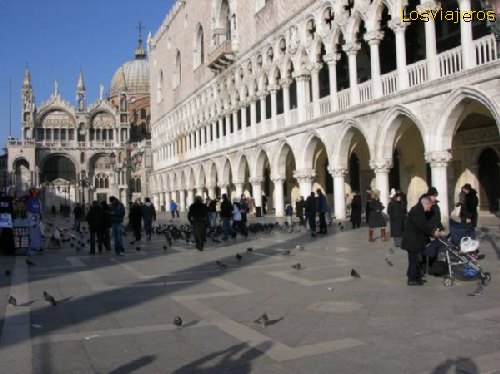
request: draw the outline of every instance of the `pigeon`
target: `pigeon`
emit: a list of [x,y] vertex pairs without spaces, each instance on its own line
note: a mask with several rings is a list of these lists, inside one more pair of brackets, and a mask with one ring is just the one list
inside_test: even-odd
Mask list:
[[136,247],[136,251],[140,251],[142,249],[140,247]]
[[5,270],[4,274],[6,275],[4,276],[10,276],[11,275],[11,271],[9,270]]
[[361,275],[354,269],[352,269],[350,275],[355,278],[358,279],[362,278],[361,277]]
[[389,248],[389,252],[391,255],[395,254],[395,252],[393,248],[391,248],[393,247]]
[[174,323],[175,326],[180,327],[181,327],[183,322],[181,317],[180,316],[176,316],[173,323]]
[[35,263],[27,259],[26,258],[25,263],[29,266],[35,266]]
[[45,301],[49,302],[52,306],[56,306],[56,301],[53,296],[52,296],[45,291],[43,292],[43,296],[45,300]]
[[246,252],[247,250],[247,253],[249,253],[253,252],[253,248],[252,247],[248,247],[250,248],[247,248]]
[[467,294],[469,295],[467,296],[483,296],[482,292],[483,290],[483,288],[481,284],[477,285],[479,286],[472,292]]
[[280,255],[285,256],[289,256],[291,255],[291,251],[290,250],[286,250],[280,253],[282,254]]
[[16,298],[11,295],[12,296],[9,296],[8,300],[8,304],[12,305],[13,306],[17,306],[17,302]]
[[236,256],[235,256],[238,261],[241,261],[242,260],[242,256],[238,253],[236,253]]
[[164,245],[163,248],[164,252],[165,251],[167,250],[167,246]]
[[342,231],[344,230],[344,226],[342,225],[340,225],[341,232]]
[[269,320],[267,313],[263,313],[258,319],[253,322],[260,324],[264,329],[267,325]]
[[299,270],[303,269],[302,265],[299,263],[297,263],[291,266],[291,267],[295,269],[295,270]]
[[388,266],[393,266],[393,264],[386,256],[385,260]]
[[224,269],[222,268],[226,268],[229,266],[227,265],[226,264],[222,262],[217,260],[216,263],[219,268]]
[[333,289],[335,288],[331,287],[326,288],[328,289],[328,291],[332,292],[335,290]]
[[296,246],[296,250],[301,250],[299,251],[304,250],[304,246],[303,246],[299,244],[297,245]]
[[128,243],[131,245],[135,244],[135,241],[132,241]]

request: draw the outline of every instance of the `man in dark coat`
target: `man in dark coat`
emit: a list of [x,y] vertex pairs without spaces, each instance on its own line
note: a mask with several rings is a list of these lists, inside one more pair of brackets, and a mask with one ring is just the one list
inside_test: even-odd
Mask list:
[[432,202],[428,197],[424,197],[409,211],[405,224],[401,245],[402,248],[408,252],[408,266],[407,275],[408,279],[407,284],[410,286],[417,286],[424,285],[418,268],[419,264],[419,257],[423,252],[430,236],[441,237],[441,231],[428,220],[427,213],[432,209]]
[[381,228],[381,240],[386,242],[386,225],[387,223],[382,213],[384,207],[380,200],[380,191],[376,190],[372,190],[372,194],[367,206],[367,213],[369,216],[368,224],[369,226],[369,241],[374,243],[374,228]]
[[196,196],[193,204],[189,208],[188,219],[191,224],[193,228],[193,233],[195,238],[196,244],[196,250],[203,251],[204,242],[206,241],[206,233],[208,226],[209,228],[208,211],[207,206],[203,202],[201,196]]
[[80,233],[80,227],[81,221],[85,220],[85,212],[82,206],[78,203],[75,206],[73,211],[74,215],[74,219],[75,231],[78,233]]
[[461,204],[460,213],[461,222],[465,224],[469,224],[473,227],[477,227],[478,213],[477,211],[478,207],[478,202],[477,191],[468,183],[462,187],[462,191],[464,195],[464,200]]
[[316,235],[316,208],[317,210],[316,198],[314,192],[311,192],[311,195],[306,199],[305,206],[305,213],[310,226],[311,236],[315,237]]
[[91,206],[88,213],[87,212],[86,221],[88,222],[90,233],[90,250],[89,254],[95,254],[95,242],[97,237],[98,249],[99,253],[102,253],[103,248],[103,238],[104,216],[101,205],[96,201],[94,201]]
[[110,251],[111,250],[110,243],[110,230],[112,225],[111,220],[110,208],[106,201],[102,201],[101,206],[103,214],[103,229],[102,234],[103,244],[106,251]]
[[222,197],[221,206],[221,210],[220,214],[222,222],[223,230],[223,240],[227,240],[231,233],[231,237],[236,235],[233,231],[231,227],[232,211],[232,205],[228,198],[226,194],[223,194]]
[[351,202],[351,217],[352,227],[353,229],[358,228],[360,227],[361,221],[362,209],[362,205],[361,196],[356,192],[354,192],[354,195]]
[[124,256],[123,235],[123,222],[125,214],[125,206],[114,196],[109,197],[110,205],[111,224],[113,235],[114,240],[115,254],[119,256]]
[[150,241],[152,236],[152,230],[153,222],[156,221],[156,211],[154,206],[149,197],[145,197],[145,202],[141,207],[142,218],[143,218],[146,237],[146,240]]
[[319,233],[322,234],[327,234],[326,214],[329,210],[328,207],[328,203],[326,197],[321,190],[322,189],[317,189],[316,194],[317,192],[316,205],[316,209],[319,214],[320,228]]
[[390,221],[391,236],[393,239],[393,243],[395,247],[401,247],[401,237],[402,237],[407,213],[403,204],[402,197],[400,194],[396,194],[392,199],[388,206],[388,213]]
[[[135,243],[141,240],[142,217],[142,212],[141,207],[139,201],[136,201],[131,205],[129,215],[129,220],[130,224],[132,227],[135,239]],[[134,242],[130,243],[133,244]]]

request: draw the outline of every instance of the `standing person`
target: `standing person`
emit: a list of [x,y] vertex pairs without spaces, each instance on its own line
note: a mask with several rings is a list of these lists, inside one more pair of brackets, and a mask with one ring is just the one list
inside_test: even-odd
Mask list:
[[262,215],[266,215],[267,213],[267,199],[266,195],[262,195]]
[[228,199],[227,195],[223,193],[222,197],[220,215],[222,221],[223,231],[223,240],[227,240],[230,234],[234,237],[236,235],[231,228],[232,208],[231,202]]
[[151,241],[152,235],[152,230],[153,222],[156,221],[156,211],[154,206],[149,197],[145,197],[145,203],[141,206],[142,216],[144,223],[144,227],[147,241]]
[[125,214],[125,209],[123,204],[112,195],[109,199],[110,203],[110,209],[112,228],[113,236],[114,240],[115,254],[120,256],[124,256],[123,235],[123,222]]
[[372,189],[370,188],[368,188],[366,192],[367,194],[367,200],[365,206],[365,215],[366,223],[369,224],[369,218],[370,212],[369,205],[372,197]]
[[304,198],[305,197],[301,196],[297,199],[296,204],[296,215],[298,219],[299,217],[300,226],[305,226],[304,212],[305,204]]
[[77,233],[81,233],[80,232],[81,221],[83,221],[85,217],[85,213],[83,208],[80,203],[77,203],[74,208],[73,212],[74,216],[74,222],[75,230]]
[[241,222],[242,224],[246,229],[248,210],[249,212],[249,206],[248,201],[245,194],[242,194],[241,197],[240,201],[241,211]]
[[[428,192],[421,197],[427,197],[431,202],[432,206],[429,212],[425,213],[430,224],[439,229],[444,231],[444,227],[442,224],[441,213],[439,205],[438,206],[439,201],[437,200],[438,192],[435,187],[429,187]],[[420,270],[423,274],[426,274],[428,269],[432,268],[435,258],[428,257],[421,255]]]
[[176,216],[176,214],[178,218],[179,216],[179,212],[178,214],[177,206],[176,202],[172,199],[170,203],[169,207],[171,214],[173,220]]
[[477,191],[468,183],[462,187],[462,191],[464,195],[463,200],[464,200],[460,207],[460,217],[462,223],[470,225],[475,228],[477,226],[478,214],[477,210],[478,208],[478,204]]
[[288,225],[291,227],[293,222],[292,218],[293,216],[293,209],[292,205],[288,202],[286,202],[285,205],[285,213]]
[[86,216],[86,220],[89,226],[90,236],[90,250],[89,254],[95,254],[95,242],[97,237],[98,247],[98,252],[102,254],[103,246],[103,239],[104,219],[105,219],[101,205],[96,201],[94,201],[91,206]]
[[217,221],[217,205],[215,200],[210,199],[210,197],[207,197],[206,202],[207,209],[208,211],[208,215],[210,226],[210,231],[212,238],[216,231]]
[[418,269],[419,263],[419,256],[422,255],[429,237],[433,236],[438,238],[442,235],[440,230],[431,223],[426,214],[432,209],[432,201],[427,197],[423,197],[415,206],[411,208],[406,220],[401,243],[401,247],[408,252],[408,259],[407,282],[407,286],[419,286],[423,285],[421,274]]
[[40,252],[43,250],[42,245],[42,237],[40,227],[41,215],[42,209],[40,200],[38,196],[38,190],[35,188],[30,188],[28,192],[29,196],[27,203],[27,214],[30,226],[29,232],[30,236],[30,253]]
[[402,197],[400,194],[396,193],[391,200],[388,206],[388,213],[390,220],[390,229],[394,247],[398,248],[401,247],[401,238],[403,234],[405,221],[407,213],[403,204]]
[[110,206],[105,202],[107,201],[102,201],[101,204],[102,211],[103,217],[103,224],[102,237],[103,245],[106,251],[110,251],[111,250],[110,239],[110,231],[112,224],[111,219]]
[[351,219],[352,227],[353,229],[358,228],[360,228],[362,211],[362,205],[361,196],[357,193],[359,192],[354,191],[354,195],[351,202],[351,216],[350,221]]
[[240,231],[240,235],[247,236],[246,229],[244,225],[243,224],[243,219],[241,203],[235,198],[233,201],[232,209],[233,229],[234,230],[233,234],[233,238],[236,237],[236,233]]
[[314,192],[311,192],[310,196],[306,199],[305,206],[305,211],[308,221],[312,237],[316,236],[316,203],[316,198]]
[[384,207],[380,200],[380,192],[377,190],[372,190],[371,198],[368,204],[369,219],[368,223],[369,227],[369,242],[374,242],[374,228],[381,228],[381,240],[386,242],[386,225],[387,223],[382,213]]
[[208,207],[204,204],[201,196],[196,196],[193,204],[189,207],[188,216],[188,220],[191,224],[193,228],[193,233],[195,238],[196,246],[196,250],[203,251],[204,244],[206,241],[206,234],[207,228],[209,224],[208,217]]
[[326,197],[321,190],[322,189],[317,189],[316,208],[317,212],[319,213],[320,227],[319,233],[322,234],[327,234],[327,232],[326,213],[329,211],[328,204]]
[[131,204],[129,215],[129,221],[132,227],[134,235],[135,241],[132,241],[131,244],[141,241],[142,219],[142,212],[140,202],[138,198],[136,201]]
[[399,188],[397,188],[396,191],[396,193],[401,195],[402,204],[405,211],[408,211],[408,204],[407,195]]

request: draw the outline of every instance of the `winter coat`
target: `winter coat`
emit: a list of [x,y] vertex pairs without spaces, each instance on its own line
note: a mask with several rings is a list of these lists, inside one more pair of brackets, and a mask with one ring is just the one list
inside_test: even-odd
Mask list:
[[217,206],[216,204],[217,204],[215,200],[211,200],[210,203],[209,202],[207,209],[208,207],[208,212],[212,213],[216,213],[217,209],[216,210]]
[[74,218],[79,221],[83,221],[85,218],[85,213],[83,207],[78,205],[79,206],[75,206],[74,211]]
[[469,193],[465,194],[465,198],[463,203],[461,204],[460,215],[461,218],[470,219],[472,222],[472,226],[475,227],[477,226],[478,213],[477,211],[478,207],[478,203],[477,192],[475,189],[471,189]]
[[316,203],[316,197],[310,196],[306,199],[305,206],[305,212],[308,217],[315,216],[317,211],[316,208],[317,204]]
[[285,213],[287,217],[289,216],[290,218],[293,214],[293,206],[292,208],[291,204],[286,204],[285,209]]
[[352,200],[351,203],[351,222],[356,223],[361,223],[362,205],[361,196],[359,195],[355,195]]
[[103,214],[103,221],[104,229],[108,229],[110,228],[112,224],[111,219],[110,208],[109,206],[105,201],[101,202],[101,206]]
[[432,207],[430,212],[427,212],[426,214],[429,220],[434,226],[439,228],[443,230],[444,228],[441,221],[441,213],[440,208],[437,204],[437,201]]
[[328,206],[327,200],[325,195],[321,193],[316,199],[316,208],[317,212],[322,213],[326,213],[329,211]]
[[382,213],[382,211],[384,208],[383,204],[378,200],[373,199],[370,200],[368,205],[369,217],[368,224],[370,228],[381,228],[386,227],[387,223]]
[[232,218],[232,206],[229,200],[223,200],[221,203],[221,209],[220,216],[223,218]]
[[142,214],[141,207],[137,204],[133,204],[130,209],[129,218],[130,224],[134,227],[140,227],[141,225]]
[[195,201],[189,208],[188,215],[188,219],[193,227],[193,233],[197,241],[206,241],[206,232],[208,225],[208,210],[205,204],[199,201]]
[[404,226],[406,218],[407,213],[404,208],[403,202],[399,202],[391,201],[388,206],[388,213],[390,221],[390,225],[391,237],[400,238],[403,234]]
[[370,224],[369,223],[369,219],[371,211],[370,210],[370,202],[372,201],[371,197],[367,199],[365,206],[366,219],[366,223]]
[[176,205],[175,201],[171,201],[170,204],[170,211],[173,212],[177,211],[177,203]]
[[152,220],[156,221],[156,211],[154,206],[151,202],[147,202],[143,204],[142,203],[141,210],[142,214],[142,218],[146,221]]
[[405,223],[403,235],[402,237],[401,248],[409,252],[422,253],[429,239],[437,228],[436,226],[429,221],[421,203],[419,201],[410,211],[407,216]]
[[296,216],[299,217],[303,217],[304,215],[305,202],[302,200],[300,200],[296,202]]
[[86,221],[87,221],[89,225],[90,231],[99,232],[103,230],[104,228],[104,224],[105,216],[104,216],[102,207],[98,204],[92,204],[86,217]]
[[241,206],[239,203],[235,202],[232,207],[232,220],[238,222],[242,220],[241,207]]
[[116,200],[110,205],[111,220],[112,224],[122,224],[124,219],[125,214],[125,210],[124,206],[120,201]]

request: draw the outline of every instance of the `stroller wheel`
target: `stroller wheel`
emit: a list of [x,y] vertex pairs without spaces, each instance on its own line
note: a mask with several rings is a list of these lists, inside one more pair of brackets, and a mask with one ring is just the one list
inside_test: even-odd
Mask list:
[[482,277],[481,280],[481,282],[483,286],[487,286],[491,280],[491,274],[489,272],[485,272]]
[[451,287],[453,284],[453,278],[449,277],[451,276],[447,276],[443,279],[443,283],[445,287]]

